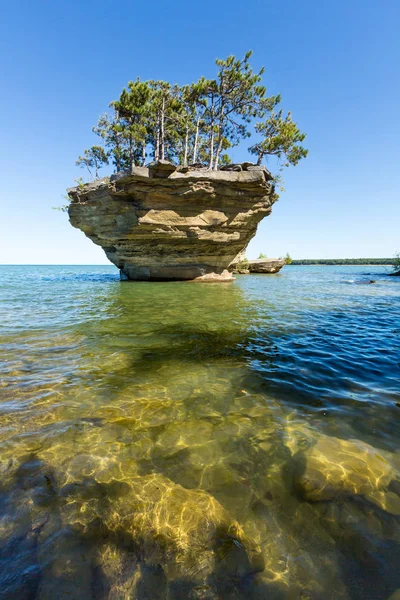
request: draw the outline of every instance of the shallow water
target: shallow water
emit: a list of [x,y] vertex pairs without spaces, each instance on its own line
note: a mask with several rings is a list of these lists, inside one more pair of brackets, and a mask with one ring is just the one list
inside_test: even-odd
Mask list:
[[148,283],[120,282],[114,267],[1,266],[0,271],[0,362],[0,598],[30,599],[219,598],[223,599],[300,598],[387,599],[400,588],[400,371],[399,338],[400,279],[387,277],[385,267],[285,267],[279,275],[239,276],[234,284]]

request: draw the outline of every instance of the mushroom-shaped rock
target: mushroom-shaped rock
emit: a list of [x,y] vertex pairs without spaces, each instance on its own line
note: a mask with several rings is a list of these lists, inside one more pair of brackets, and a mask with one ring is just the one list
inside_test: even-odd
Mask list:
[[270,214],[275,198],[273,185],[267,181],[268,171],[209,171],[205,169],[181,171],[167,161],[159,161],[146,167],[134,167],[131,173],[72,188],[68,192],[70,197],[69,216],[72,225],[80,229],[96,244],[103,248],[107,256],[120,270],[124,278],[134,280],[191,280],[232,281],[232,277],[225,272],[238,254],[244,250],[256,232],[258,224],[262,218]]

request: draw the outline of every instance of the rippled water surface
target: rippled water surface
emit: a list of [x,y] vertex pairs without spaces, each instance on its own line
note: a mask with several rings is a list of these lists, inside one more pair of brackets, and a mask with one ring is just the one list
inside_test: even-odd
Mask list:
[[400,373],[399,336],[400,278],[389,278],[382,267],[286,267],[279,275],[239,276],[234,284],[152,283],[120,282],[114,267],[0,266],[0,376],[0,599],[113,599],[390,599],[400,598]]

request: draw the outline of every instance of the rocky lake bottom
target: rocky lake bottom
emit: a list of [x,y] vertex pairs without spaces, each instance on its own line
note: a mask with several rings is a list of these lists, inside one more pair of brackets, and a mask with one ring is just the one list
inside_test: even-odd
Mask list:
[[239,275],[234,283],[218,284],[121,282],[113,266],[1,266],[0,271],[0,600],[200,599],[207,600],[305,599],[396,600],[400,597],[400,278],[388,277],[385,267],[286,267],[277,275]]

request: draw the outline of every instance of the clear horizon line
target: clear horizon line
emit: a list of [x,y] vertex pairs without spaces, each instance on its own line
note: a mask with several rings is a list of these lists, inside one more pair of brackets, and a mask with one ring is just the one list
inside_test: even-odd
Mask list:
[[[116,266],[111,263],[0,263],[0,266],[107,266],[114,267],[119,270]],[[377,257],[369,256],[367,257],[357,257],[345,258],[341,257],[329,258],[300,258],[292,257],[293,261],[305,260],[309,261],[314,260],[366,260],[370,259],[377,260],[394,260],[394,257]],[[275,257],[266,257],[266,259],[275,259]],[[248,259],[251,260],[257,260],[255,259]]]

